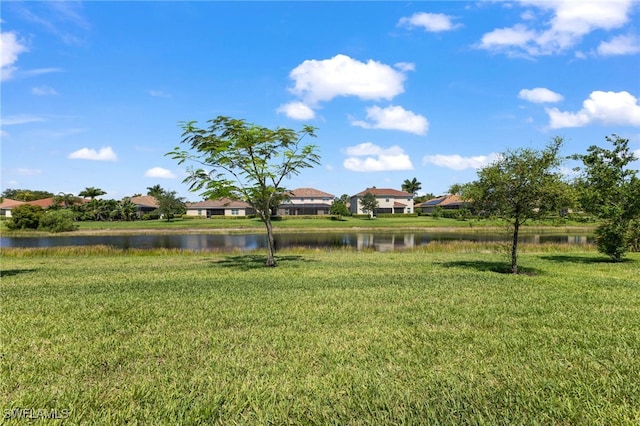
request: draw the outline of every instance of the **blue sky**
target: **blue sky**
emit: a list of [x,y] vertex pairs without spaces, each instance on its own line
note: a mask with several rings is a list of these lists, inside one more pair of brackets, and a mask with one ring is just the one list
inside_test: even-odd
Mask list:
[[106,198],[122,199],[158,184],[192,201],[202,199],[183,184],[184,168],[164,155],[180,143],[180,121],[197,120],[201,123],[222,114],[264,126],[300,129],[304,123],[318,127],[317,138],[309,141],[318,145],[323,164],[287,181],[288,188],[312,187],[337,195],[354,194],[372,186],[400,189],[403,180],[415,177],[422,183],[422,192],[444,194],[452,184],[474,180],[477,168],[490,162],[498,152],[521,147],[542,148],[556,135],[565,138],[564,154],[583,153],[591,144],[605,146],[605,136],[615,133],[630,140],[631,147],[640,155],[640,3],[626,0],[597,2],[546,0],[504,2],[93,2],[1,2],[1,187],[44,190],[76,194],[88,186],[107,190]]

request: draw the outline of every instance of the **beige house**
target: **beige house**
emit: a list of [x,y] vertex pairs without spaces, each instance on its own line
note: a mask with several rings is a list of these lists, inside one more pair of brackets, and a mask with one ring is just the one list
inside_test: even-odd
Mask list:
[[148,195],[143,196],[135,196],[130,198],[131,202],[136,205],[138,218],[145,214],[149,214],[157,210],[159,206],[158,201],[155,197]]
[[282,216],[297,215],[328,215],[332,203],[335,195],[312,188],[298,188],[291,191],[287,194],[287,199],[278,208],[278,215]]
[[374,195],[378,203],[378,207],[373,214],[405,214],[414,213],[414,202],[412,193],[386,188],[378,188],[372,187],[353,195],[350,199],[350,210],[352,214],[367,214],[363,211],[362,204],[362,198],[366,193],[370,193]]
[[236,217],[250,215],[256,213],[249,203],[244,202],[227,198],[221,198],[214,200],[209,200],[193,203],[186,203],[186,215],[205,218],[209,218],[219,216],[227,216]]

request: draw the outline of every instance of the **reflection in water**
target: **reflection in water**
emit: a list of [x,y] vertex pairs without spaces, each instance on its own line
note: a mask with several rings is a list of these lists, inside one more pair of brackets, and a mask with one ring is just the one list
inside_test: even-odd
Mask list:
[[[180,249],[194,251],[215,251],[254,250],[267,247],[266,234],[155,234],[149,235],[100,236],[66,236],[44,237],[0,237],[0,247],[42,247],[65,246],[104,245],[125,249],[132,248],[144,249],[159,248]],[[349,232],[342,233],[333,232],[329,233],[275,233],[276,249],[292,247],[326,248],[351,247],[357,250],[373,249],[377,251],[391,251],[423,246],[435,241],[445,242],[450,241],[509,241],[508,236],[497,234],[446,232]],[[593,244],[593,237],[585,235],[553,234],[525,235],[520,238],[519,242],[539,244],[551,243],[562,244]]]

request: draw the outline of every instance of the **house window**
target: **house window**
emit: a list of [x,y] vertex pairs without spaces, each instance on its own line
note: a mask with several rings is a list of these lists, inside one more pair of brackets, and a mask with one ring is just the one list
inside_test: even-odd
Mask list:
[[202,210],[200,209],[198,209],[198,216],[201,216],[202,214]]
[[389,198],[386,198],[385,202],[386,200],[386,203],[389,203],[390,199],[389,201]]
[[231,209],[231,214],[234,215],[239,215],[239,209],[235,208],[237,209]]

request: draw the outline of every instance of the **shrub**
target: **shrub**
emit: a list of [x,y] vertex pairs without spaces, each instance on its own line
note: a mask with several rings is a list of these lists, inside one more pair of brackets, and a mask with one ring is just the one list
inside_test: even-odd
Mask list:
[[629,227],[627,240],[628,250],[631,252],[640,252],[640,220],[635,220],[631,222]]
[[609,221],[600,225],[595,232],[596,236],[595,240],[598,251],[609,256],[613,261],[620,262],[628,249],[628,245],[626,235],[626,225],[613,221]]
[[65,209],[59,210],[47,210],[40,218],[38,229],[40,230],[52,232],[64,232],[76,230],[78,227],[74,222],[74,214],[71,210]]
[[12,209],[11,212],[12,217],[7,223],[7,229],[13,230],[38,229],[40,218],[44,213],[43,207],[27,204],[23,204]]

